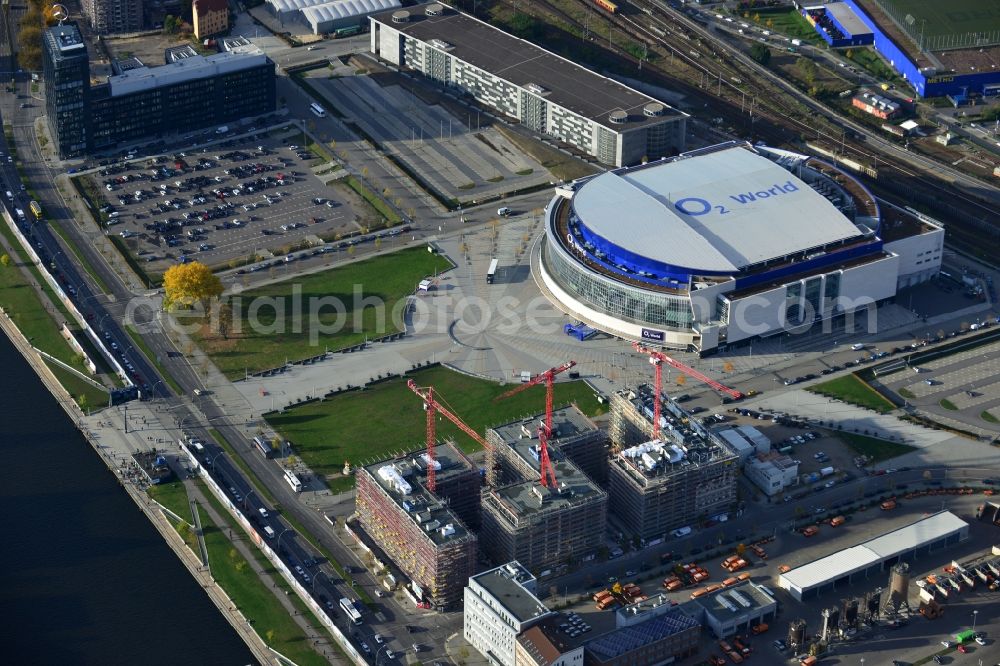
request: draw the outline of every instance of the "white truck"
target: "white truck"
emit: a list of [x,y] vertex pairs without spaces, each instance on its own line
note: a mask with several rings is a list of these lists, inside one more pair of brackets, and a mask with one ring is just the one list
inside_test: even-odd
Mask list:
[[226,133],[230,130],[229,129],[227,125],[224,125],[217,128],[216,133],[221,135]]

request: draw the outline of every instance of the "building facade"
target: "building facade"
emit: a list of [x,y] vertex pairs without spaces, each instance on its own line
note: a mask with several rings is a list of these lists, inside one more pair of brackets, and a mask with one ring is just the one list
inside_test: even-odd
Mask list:
[[195,38],[202,39],[208,36],[219,34],[227,31],[229,27],[229,13],[228,0],[194,0],[192,7],[192,16]]
[[747,459],[743,469],[746,477],[767,495],[772,497],[798,482],[798,462],[788,456],[775,453],[766,455],[752,456]]
[[656,100],[442,4],[436,3],[371,15],[371,52],[389,63],[417,71],[437,83],[472,98],[537,133],[557,139],[606,164],[621,166],[676,153],[684,148],[687,115]]
[[553,618],[548,618],[523,632],[516,640],[515,653],[515,666],[584,666],[584,649],[582,645],[570,646],[565,639],[567,636],[565,632],[560,632]]
[[62,159],[72,157],[166,134],[199,129],[273,111],[275,107],[275,64],[255,46],[206,56],[192,56],[158,67],[135,66],[108,77],[106,82],[94,85],[90,81],[87,49],[75,25],[62,25],[47,30],[43,42],[44,84],[46,88],[49,127]]
[[494,666],[516,666],[517,638],[522,632],[554,614],[535,595],[535,578],[519,563],[515,561],[470,577],[464,591],[463,618],[463,634],[466,640]]
[[81,7],[83,13],[94,32],[101,35],[127,33],[141,31],[144,27],[144,0],[82,0]]
[[359,468],[356,475],[356,514],[367,534],[411,581],[410,588],[416,598],[443,609],[451,609],[461,604],[465,583],[475,570],[478,539],[449,506],[446,498],[431,493],[425,486],[428,465],[435,463],[438,487],[467,488],[461,477],[478,476],[478,472],[455,447],[446,444],[437,448],[435,461],[431,462],[423,450]]
[[688,419],[676,404],[664,395],[661,439],[652,440],[653,390],[644,384],[633,391],[625,390],[611,395],[611,438],[617,452],[612,456],[609,472],[609,513],[623,530],[646,541],[665,538],[670,531],[727,511],[736,501],[739,458],[723,439],[705,428],[695,419]]
[[[657,606],[629,606],[616,613],[616,629],[587,642],[585,646],[585,666],[654,666],[680,661],[697,652],[701,628],[698,622],[682,607],[673,607],[668,603]],[[624,623],[620,617],[623,611],[628,611],[628,618]]]

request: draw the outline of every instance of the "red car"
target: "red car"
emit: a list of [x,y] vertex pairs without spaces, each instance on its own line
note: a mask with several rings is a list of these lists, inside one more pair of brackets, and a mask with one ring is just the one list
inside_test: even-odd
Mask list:
[[964,654],[968,652],[968,650],[965,645],[959,645],[957,649],[958,651],[959,652]]

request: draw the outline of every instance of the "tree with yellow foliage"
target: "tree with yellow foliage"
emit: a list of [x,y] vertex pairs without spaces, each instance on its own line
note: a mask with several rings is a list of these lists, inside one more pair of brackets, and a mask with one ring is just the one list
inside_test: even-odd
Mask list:
[[197,261],[174,265],[164,273],[163,282],[165,294],[164,301],[164,308],[168,310],[178,307],[190,307],[197,303],[204,304],[208,299],[220,296],[223,290],[222,284],[218,277],[213,274],[207,266]]

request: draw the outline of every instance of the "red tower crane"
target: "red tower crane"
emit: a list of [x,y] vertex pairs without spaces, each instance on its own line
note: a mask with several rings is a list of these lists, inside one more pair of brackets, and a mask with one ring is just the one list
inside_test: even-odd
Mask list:
[[427,487],[433,494],[436,490],[435,448],[436,440],[436,425],[435,416],[439,413],[447,418],[464,432],[484,447],[489,454],[493,447],[480,435],[436,399],[433,394],[433,387],[419,387],[412,379],[407,381],[407,387],[418,396],[423,399],[426,413],[426,445],[429,462],[427,472]]
[[557,487],[555,472],[548,455],[547,444],[552,435],[554,387],[555,376],[575,366],[576,361],[569,361],[563,364],[536,375],[530,380],[511,390],[499,396],[495,400],[505,399],[540,383],[545,382],[546,388],[546,403],[544,424],[539,430],[540,471],[541,475],[540,482],[543,487],[548,487],[550,482],[553,488]]
[[674,359],[663,352],[646,347],[637,342],[633,342],[633,348],[638,352],[646,354],[650,357],[650,363],[654,365],[655,372],[654,387],[655,392],[654,401],[653,436],[658,439],[660,435],[660,427],[662,380],[662,368],[663,364],[669,365],[689,376],[706,384],[719,393],[723,393],[736,400],[743,398],[743,394],[718,382]]

